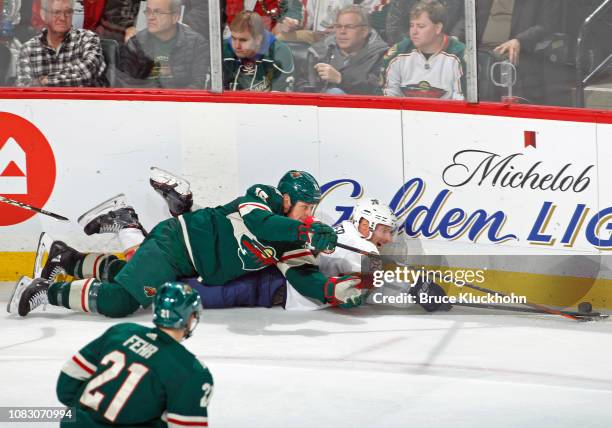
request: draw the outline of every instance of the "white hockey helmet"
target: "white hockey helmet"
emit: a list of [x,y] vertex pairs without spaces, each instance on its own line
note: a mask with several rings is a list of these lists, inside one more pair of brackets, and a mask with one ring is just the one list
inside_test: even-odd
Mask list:
[[369,223],[369,235],[365,238],[370,240],[378,224],[382,224],[391,227],[394,231],[396,227],[397,218],[388,205],[382,204],[376,199],[364,199],[356,204],[350,219],[357,229],[361,218],[366,219]]

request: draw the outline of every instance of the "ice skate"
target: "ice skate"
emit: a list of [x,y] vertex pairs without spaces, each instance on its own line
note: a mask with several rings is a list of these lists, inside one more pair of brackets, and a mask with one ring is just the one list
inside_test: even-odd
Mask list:
[[191,210],[193,203],[193,196],[190,189],[190,185],[188,181],[169,172],[155,167],[151,167],[150,183],[156,192],[162,196],[168,205],[171,214],[176,217]]
[[7,308],[7,313],[17,313],[18,305],[21,297],[24,291],[27,287],[32,281],[32,279],[26,276],[22,276],[15,284],[10,297],[8,301]]
[[49,281],[39,278],[33,280],[24,276],[16,284],[8,304],[7,309],[8,313],[17,313],[23,317],[36,308],[42,305],[44,309],[48,302],[47,293],[50,285]]
[[79,217],[78,220],[79,225],[83,227],[84,232],[88,235],[103,233],[116,233],[125,228],[135,228],[143,230],[143,228],[138,220],[138,216],[133,208],[127,205],[124,194],[119,194],[93,208]]
[[[51,239],[47,234],[42,234],[39,243],[39,247],[37,251],[34,273],[34,278],[40,278],[51,281],[55,281],[59,275],[63,275],[67,274],[67,269],[66,265],[71,257],[79,254],[76,250],[61,241],[52,241],[51,245],[47,246]],[[46,262],[41,264],[46,252],[47,254]]]

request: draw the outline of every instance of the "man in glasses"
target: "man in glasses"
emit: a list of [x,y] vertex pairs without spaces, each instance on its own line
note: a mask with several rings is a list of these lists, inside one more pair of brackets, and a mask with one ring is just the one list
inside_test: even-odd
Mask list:
[[74,0],[42,0],[42,15],[46,25],[42,32],[25,43],[20,50],[17,74],[17,86],[86,86],[90,87],[103,86],[107,83],[104,74],[106,66],[98,36],[91,31],[72,28],[72,21],[74,10]]
[[337,94],[369,94],[374,95],[380,93],[379,84],[379,74],[383,55],[388,47],[377,32],[370,27],[368,11],[364,8],[356,5],[349,5],[339,11],[331,34],[310,48],[308,60],[308,84],[299,86],[301,90]]
[[124,86],[134,87],[183,88],[204,89],[208,86],[209,74],[209,51],[204,37],[190,28],[179,22],[181,7],[181,0],[149,0],[146,4],[145,15],[147,19],[147,28],[139,32],[133,37],[120,50],[118,79]]

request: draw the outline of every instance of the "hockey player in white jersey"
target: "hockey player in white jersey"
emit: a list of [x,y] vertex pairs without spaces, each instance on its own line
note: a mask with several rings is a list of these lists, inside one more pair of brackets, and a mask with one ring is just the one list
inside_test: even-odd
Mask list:
[[[394,240],[397,220],[395,215],[389,206],[381,203],[376,199],[366,198],[357,203],[350,218],[335,226],[339,245],[344,245],[380,257],[380,250]],[[317,258],[317,264],[321,272],[328,276],[349,275],[366,275],[383,268],[381,260],[377,257],[367,256],[351,250],[337,246],[332,253],[321,253]],[[406,282],[396,283],[388,283],[376,288],[365,288],[363,292],[366,296],[365,303],[376,304],[382,300],[374,297],[377,293],[387,297],[391,296],[408,295],[416,296],[420,293],[439,296],[445,295],[444,291],[438,284],[420,281],[414,284]],[[298,293],[288,282],[285,309],[294,310],[311,310],[323,308],[328,306],[307,298]],[[432,303],[427,301],[423,303],[416,299],[421,307],[429,312],[441,310],[448,310],[452,307],[448,304]],[[413,306],[412,302],[397,305],[403,307]],[[367,284],[368,280],[362,277],[362,284]]]
[[[396,217],[388,206],[380,203],[377,199],[366,199],[358,202],[354,209],[350,219],[342,222],[334,227],[338,236],[338,243],[372,254],[379,255],[379,249],[392,242],[396,225]],[[321,253],[317,258],[317,263],[321,272],[326,275],[330,272],[335,272],[341,275],[362,273],[365,264],[369,266],[370,260],[365,259],[365,255],[337,246],[332,253]],[[286,309],[303,310],[317,309],[327,307],[302,296],[287,283],[287,296]]]

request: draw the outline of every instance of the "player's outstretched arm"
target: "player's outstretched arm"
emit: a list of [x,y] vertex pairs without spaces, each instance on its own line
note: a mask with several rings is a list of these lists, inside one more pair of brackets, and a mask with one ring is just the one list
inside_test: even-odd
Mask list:
[[358,288],[361,282],[360,278],[355,276],[327,277],[320,272],[314,262],[314,257],[310,251],[306,249],[299,249],[285,252],[277,266],[286,278],[297,291],[304,296],[318,300],[323,303],[327,303],[347,308],[361,305],[361,290]]

